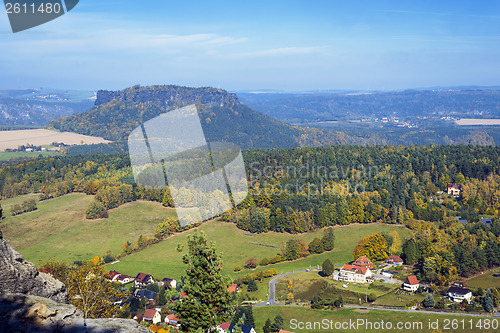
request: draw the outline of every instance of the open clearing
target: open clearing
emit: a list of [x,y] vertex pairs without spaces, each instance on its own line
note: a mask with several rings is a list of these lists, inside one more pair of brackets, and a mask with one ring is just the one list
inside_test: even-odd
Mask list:
[[[261,332],[267,318],[272,321],[277,314],[281,314],[284,318],[284,322],[283,329],[289,331],[297,333],[354,332],[461,332],[494,332],[490,325],[488,329],[483,328],[487,319],[490,324],[494,320],[498,322],[498,318],[493,319],[491,316],[486,315],[481,318],[463,317],[455,315],[440,315],[424,313],[406,312],[397,312],[383,311],[370,309],[370,312],[360,313],[359,309],[345,308],[334,310],[320,310],[299,306],[267,306],[253,308],[256,329]],[[304,326],[309,321],[312,325],[316,322],[316,327],[299,329],[297,323],[302,322]],[[461,324],[455,329],[451,330],[451,320]],[[438,324],[439,329],[435,330],[429,327],[429,322]],[[335,323],[339,324],[344,322],[344,329],[340,328],[335,328]],[[329,325],[334,325],[333,327],[321,327],[322,320]],[[349,326],[349,320],[360,324],[360,326]],[[371,321],[373,329],[363,324]],[[482,330],[476,326],[481,319]],[[448,319],[448,330],[444,329]],[[462,329],[462,318],[464,325],[469,325]],[[378,323],[378,329],[375,329],[375,323]],[[474,328],[470,328],[471,320]],[[380,326],[384,321],[384,329]],[[398,328],[399,323],[404,328]],[[390,323],[391,329],[387,328]],[[404,325],[408,325],[405,329]]]
[[[345,226],[334,227],[336,239],[334,251],[312,255],[305,258],[293,261],[286,261],[257,268],[252,270],[244,269],[237,273],[233,272],[234,267],[238,265],[242,267],[247,259],[254,257],[259,261],[264,257],[270,258],[276,255],[281,249],[258,245],[250,243],[266,244],[279,247],[290,239],[300,239],[308,243],[316,237],[323,237],[324,230],[319,230],[303,234],[294,235],[283,233],[270,232],[261,234],[251,234],[246,231],[238,229],[235,224],[217,221],[210,221],[195,229],[205,232],[208,239],[215,242],[217,251],[223,253],[223,273],[230,275],[234,278],[244,276],[249,273],[275,268],[281,273],[296,270],[302,270],[310,266],[319,268],[325,259],[329,258],[336,264],[342,264],[348,261],[352,261],[352,251],[359,240],[376,232],[397,230],[402,238],[406,238],[409,234],[409,229],[392,225],[374,224],[356,224]],[[145,272],[161,278],[166,276],[178,279],[185,274],[186,267],[182,262],[182,255],[187,251],[187,237],[195,231],[190,230],[174,236],[150,247],[121,259],[119,263],[107,266],[107,270],[115,270],[121,273],[135,276],[139,272]],[[177,244],[181,244],[184,249],[182,253],[177,252]]]
[[[51,257],[71,263],[76,260],[88,260],[97,255],[102,256],[108,250],[115,255],[121,252],[123,244],[127,241],[135,244],[140,234],[152,236],[157,226],[164,218],[175,214],[173,209],[163,207],[160,203],[140,201],[127,204],[111,210],[107,219],[85,220],[85,210],[94,197],[79,193],[69,195],[37,203],[38,210],[12,217],[8,217],[0,221],[0,227],[4,237],[15,250],[19,251],[27,260],[37,264]],[[2,200],[2,206],[8,207],[17,202],[21,202],[34,195],[29,195],[12,199]]]
[[484,274],[479,275],[471,279],[465,281],[465,284],[469,287],[474,288],[478,288],[480,287],[486,290],[488,287],[491,288],[495,288],[500,289],[500,276],[494,277],[493,274],[500,274],[500,268],[496,268],[496,269],[484,272]]
[[[29,195],[1,201],[7,217],[0,221],[0,227],[5,237],[11,245],[29,260],[37,264],[51,257],[71,263],[76,260],[85,260],[97,255],[102,256],[108,250],[115,255],[121,252],[123,244],[128,241],[135,245],[140,234],[152,236],[157,225],[167,216],[175,217],[175,211],[156,202],[139,201],[123,205],[109,211],[109,219],[85,220],[85,210],[94,197],[79,193],[76,193],[38,203],[38,210],[12,217],[9,211],[12,205],[35,195]],[[352,260],[352,251],[359,240],[376,232],[397,230],[403,239],[408,237],[410,231],[402,226],[382,224],[356,224],[334,227],[336,238],[334,251],[312,255],[305,258],[293,261],[287,261],[250,270],[245,269],[237,273],[232,272],[235,266],[243,266],[247,259],[254,257],[260,261],[263,257],[270,258],[280,252],[280,247],[289,239],[299,239],[308,243],[316,237],[322,238],[324,231],[319,230],[303,234],[291,234],[271,232],[260,234],[253,234],[237,228],[235,224],[217,221],[210,221],[196,228],[206,233],[209,240],[215,241],[218,252],[222,252],[224,265],[223,272],[237,278],[253,272],[275,268],[281,273],[313,267],[320,267],[324,260],[328,258],[338,265]],[[134,276],[141,271],[152,274],[156,277],[167,276],[178,279],[185,274],[186,267],[182,262],[182,255],[187,251],[187,236],[193,233],[193,228],[121,259],[119,263],[107,266],[107,270],[116,270]],[[184,251],[180,254],[176,248],[179,243],[184,246]],[[258,244],[272,245],[278,248],[259,245]]]
[[456,124],[460,126],[489,126],[500,125],[500,119],[459,119],[461,120],[456,120]]
[[54,142],[63,143],[69,145],[91,144],[102,143],[107,143],[111,142],[102,138],[67,132],[60,132],[43,129],[34,129],[32,130],[24,130],[0,131],[0,151],[4,151],[6,149],[16,149],[21,145],[31,144],[37,146],[48,145]]

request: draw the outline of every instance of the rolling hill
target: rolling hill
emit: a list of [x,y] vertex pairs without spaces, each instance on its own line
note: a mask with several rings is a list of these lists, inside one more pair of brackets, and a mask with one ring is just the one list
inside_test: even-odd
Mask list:
[[63,131],[70,131],[83,134],[100,136],[112,141],[122,141],[126,140],[131,131],[140,124],[170,110],[195,103],[198,108],[203,129],[208,140],[232,142],[243,148],[257,147],[262,148],[287,147],[299,146],[301,137],[307,130],[283,123],[261,113],[257,112],[241,103],[235,95],[219,89],[209,88],[192,88],[176,86],[159,86],[143,87],[138,85],[121,91],[98,91],[94,107],[86,112],[70,115],[51,122],[50,127]]
[[[416,128],[409,128],[353,125],[344,119],[339,125],[307,127],[291,125],[280,120],[289,121],[299,116],[311,119],[310,109],[317,115],[321,114],[328,118],[331,111],[348,118],[352,116],[346,108],[356,110],[358,106],[369,110],[384,110],[392,112],[407,103],[414,118],[422,103],[431,103],[434,109],[451,109],[465,99],[469,101],[464,110],[475,103],[489,109],[493,108],[495,92],[481,93],[445,93],[412,93],[376,94],[372,96],[344,96],[336,97],[350,102],[345,105],[339,102],[332,103],[317,99],[313,96],[303,97],[312,101],[296,99],[282,101],[271,98],[249,100],[247,94],[244,99],[267,114],[261,113],[242,103],[237,96],[224,90],[207,87],[203,88],[194,88],[171,85],[145,87],[137,85],[120,91],[99,90],[94,106],[88,111],[72,114],[51,122],[48,128],[101,137],[119,143],[111,146],[105,145],[72,148],[68,149],[68,154],[81,154],[91,152],[127,151],[125,141],[132,130],[140,124],[168,111],[194,103],[198,108],[201,123],[206,137],[209,142],[221,141],[234,143],[244,149],[344,145],[378,145],[382,144],[397,145],[464,144],[491,145],[500,142],[500,127],[486,126],[479,128],[471,126],[454,127],[439,119]],[[266,108],[274,107],[281,102],[288,111],[279,109],[275,115]],[[496,114],[491,110],[490,116]],[[378,111],[371,116],[380,114]],[[314,120],[322,119],[315,116]]]

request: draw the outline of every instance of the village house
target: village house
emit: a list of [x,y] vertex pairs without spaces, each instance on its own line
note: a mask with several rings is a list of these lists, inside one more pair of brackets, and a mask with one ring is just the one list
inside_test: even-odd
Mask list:
[[419,287],[419,282],[416,276],[414,275],[407,277],[402,286],[402,289],[406,291],[413,292],[417,291],[417,290]]
[[135,278],[135,286],[138,287],[144,287],[151,283],[154,283],[153,277],[149,274],[142,273],[138,273],[136,277]]
[[143,316],[142,320],[153,323],[153,324],[157,324],[161,322],[161,316],[160,312],[154,309],[146,309],[146,310]]
[[117,277],[121,274],[119,272],[115,271],[109,271],[107,274],[107,278],[112,281],[115,281],[116,277]]
[[340,271],[338,275],[334,275],[334,279],[338,279],[340,281],[344,281],[362,283],[370,282],[370,280],[372,277],[372,273],[370,269],[366,267],[362,267],[354,265],[344,264]]
[[403,265],[403,261],[399,256],[395,255],[391,255],[386,259],[386,263],[393,266],[399,266]]
[[447,293],[447,297],[454,302],[461,302],[465,300],[469,303],[472,297],[472,293],[470,289],[453,286],[449,288]]
[[114,281],[122,284],[126,284],[132,281],[132,278],[128,276],[120,274],[120,275],[114,277]]
[[231,293],[239,292],[238,286],[237,284],[233,284],[229,286],[228,287],[228,291]]
[[146,298],[151,302],[155,300],[158,294],[158,293],[149,290],[143,289],[137,289],[136,291],[135,289],[134,296],[137,298]]
[[181,326],[179,322],[179,318],[174,314],[170,314],[165,317],[165,321],[164,322],[169,325],[172,326],[179,328]]
[[157,282],[158,286],[163,286],[168,289],[175,289],[177,285],[177,281],[174,279],[169,278],[165,277],[160,281]]
[[447,193],[455,197],[459,197],[462,189],[460,184],[448,184],[447,187]]
[[356,260],[352,263],[352,265],[369,268],[369,269],[373,269],[374,267],[374,265],[369,258],[365,255],[361,256]]
[[241,332],[244,333],[256,333],[255,329],[253,327],[245,325],[236,325],[236,323],[232,322],[234,323],[231,323],[227,331],[232,333],[234,328],[237,326],[239,327]]
[[229,322],[225,322],[225,323],[220,324],[216,327],[215,331],[218,333],[224,333],[228,332],[229,326],[230,328],[230,324]]

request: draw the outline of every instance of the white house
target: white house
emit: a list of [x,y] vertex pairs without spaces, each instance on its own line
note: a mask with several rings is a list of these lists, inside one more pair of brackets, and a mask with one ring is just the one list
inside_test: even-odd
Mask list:
[[120,274],[120,275],[114,277],[113,280],[113,281],[118,282],[122,284],[126,284],[132,281],[133,279],[131,277],[124,275]]
[[464,288],[452,286],[453,287],[450,287],[447,293],[447,297],[451,299],[454,302],[461,302],[465,300],[470,303],[472,297],[472,293],[470,289]]
[[159,312],[154,309],[147,309],[144,314],[143,319],[144,321],[148,321],[154,323],[152,324],[157,324],[161,322],[161,316],[160,312]]
[[417,290],[419,287],[419,282],[415,275],[413,275],[408,277],[407,277],[402,286],[402,289],[406,291],[413,292],[417,291]]
[[340,271],[338,275],[333,276],[340,281],[356,282],[361,283],[365,283],[369,281],[367,280],[372,278],[372,274],[371,270],[367,267],[362,267],[348,264],[344,264]]
[[391,255],[386,259],[386,263],[393,266],[399,266],[403,265],[403,261],[399,256],[395,255]]

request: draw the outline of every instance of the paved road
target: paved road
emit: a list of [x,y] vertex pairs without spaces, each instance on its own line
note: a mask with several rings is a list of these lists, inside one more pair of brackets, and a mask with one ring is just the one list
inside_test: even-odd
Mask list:
[[296,305],[296,303],[286,303],[276,302],[275,297],[275,287],[277,280],[287,275],[297,273],[311,271],[316,271],[319,269],[311,269],[307,270],[302,270],[284,273],[285,274],[278,275],[272,278],[269,283],[269,293],[268,300],[255,305],[254,306],[254,307],[271,305]]

